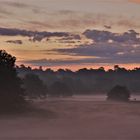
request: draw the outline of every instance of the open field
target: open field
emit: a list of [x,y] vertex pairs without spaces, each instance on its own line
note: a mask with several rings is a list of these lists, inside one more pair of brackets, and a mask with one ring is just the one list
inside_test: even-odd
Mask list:
[[0,116],[0,140],[140,140],[140,103],[116,103],[104,101],[81,100],[67,99],[63,100],[59,99],[48,99],[45,101],[39,101],[33,104],[35,105],[36,109],[24,114],[7,116],[3,115]]

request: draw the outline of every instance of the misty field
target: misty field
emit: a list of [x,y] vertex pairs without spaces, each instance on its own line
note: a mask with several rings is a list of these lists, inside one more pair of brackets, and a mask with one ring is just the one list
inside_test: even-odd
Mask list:
[[11,115],[0,115],[0,140],[20,140],[18,139],[25,140],[140,140],[140,102],[135,103],[131,102],[132,103],[123,103],[111,102],[105,101],[105,97],[95,97],[88,96],[90,97],[78,96],[80,97],[67,98],[65,99],[61,98],[59,99],[55,98],[48,99],[44,101],[39,100],[33,103],[34,109],[27,113]]

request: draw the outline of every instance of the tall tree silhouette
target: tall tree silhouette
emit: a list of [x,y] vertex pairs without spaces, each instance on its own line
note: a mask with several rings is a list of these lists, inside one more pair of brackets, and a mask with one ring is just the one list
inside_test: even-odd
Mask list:
[[17,73],[15,68],[15,64],[16,58],[9,54],[4,50],[0,50],[0,110],[2,111],[7,110],[11,110],[15,109],[16,110],[22,106],[25,102],[24,97],[24,92],[22,88],[20,87],[21,83],[20,79],[17,77]]

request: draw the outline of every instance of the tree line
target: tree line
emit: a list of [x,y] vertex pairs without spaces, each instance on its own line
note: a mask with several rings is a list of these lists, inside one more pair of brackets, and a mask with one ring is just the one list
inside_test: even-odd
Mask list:
[[[125,86],[132,92],[136,94],[140,94],[140,68],[135,68],[131,70],[128,70],[118,65],[114,65],[114,69],[110,69],[106,71],[102,66],[98,69],[88,69],[84,68],[74,72],[68,69],[60,69],[56,71],[51,70],[53,69],[49,69],[43,70],[41,66],[37,69],[32,69],[31,67],[27,67],[23,65],[20,65],[22,66],[16,68],[18,73],[19,77],[24,80],[29,76],[27,75],[33,75],[37,77],[38,77],[38,82],[40,79],[45,86],[46,88],[46,93],[50,96],[58,96],[62,94],[62,96],[67,96],[75,94],[77,95],[82,94],[105,94],[112,88],[117,85]],[[63,93],[62,93],[62,89],[64,90]],[[63,87],[65,88],[60,88]],[[58,92],[61,91],[60,93]]]

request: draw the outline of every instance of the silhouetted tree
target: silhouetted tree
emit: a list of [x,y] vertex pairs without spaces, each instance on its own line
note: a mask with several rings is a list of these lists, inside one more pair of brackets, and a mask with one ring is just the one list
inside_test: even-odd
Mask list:
[[26,95],[30,98],[39,98],[37,97],[41,98],[45,98],[47,94],[47,86],[45,85],[44,84],[42,80],[37,76],[39,75],[31,74],[27,74],[23,80],[24,86],[26,93]]
[[56,81],[58,82],[53,83],[50,87],[50,96],[59,97],[60,96],[64,97],[68,96],[72,96],[73,94],[71,88],[68,86],[66,86],[68,85],[62,82]]
[[124,86],[123,86],[118,85],[114,87],[108,92],[107,97],[108,100],[125,101],[129,101],[130,95],[130,93],[128,89]]
[[104,67],[100,67],[99,69],[98,67],[98,72],[105,72],[105,71]]
[[15,64],[16,58],[12,56],[5,51],[4,50],[0,50],[0,109],[1,111],[10,110],[15,110],[19,109],[23,106],[25,102],[24,97],[24,91],[21,87],[21,80],[17,77],[17,73],[15,68]]

